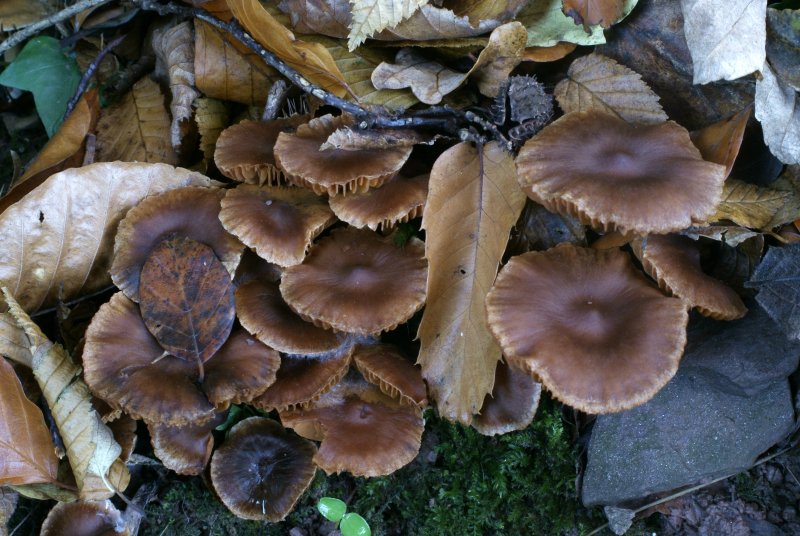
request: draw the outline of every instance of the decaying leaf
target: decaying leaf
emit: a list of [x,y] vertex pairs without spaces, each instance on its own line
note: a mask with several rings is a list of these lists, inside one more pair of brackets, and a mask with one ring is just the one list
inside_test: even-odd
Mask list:
[[293,34],[278,22],[257,0],[228,0],[229,8],[239,22],[260,44],[273,53],[313,83],[341,97],[347,93],[347,85],[341,73],[325,47],[315,43],[308,43],[296,39]]
[[224,102],[217,99],[202,97],[195,100],[195,118],[200,136],[200,148],[206,161],[213,160],[217,140],[222,132],[229,125],[229,114],[228,109]]
[[169,354],[187,361],[204,363],[225,343],[235,321],[233,286],[228,271],[209,246],[187,238],[180,237],[163,241],[153,249],[142,267],[139,288],[140,309],[142,317],[148,329]]
[[414,94],[421,102],[432,105],[440,103],[443,97],[457,88],[466,78],[464,74],[447,68],[437,62],[429,60],[421,54],[410,48],[403,48],[397,54],[394,64],[382,63],[372,72],[371,79],[374,86],[379,89],[395,89],[410,88]]
[[730,220],[744,227],[757,229],[764,228],[785,203],[790,196],[789,192],[759,187],[755,185],[736,180],[727,180],[723,188],[722,200],[718,206],[717,211],[710,221]]
[[718,80],[733,80],[761,69],[766,59],[766,0],[681,0],[686,40],[692,58],[695,84],[704,84]]
[[210,185],[210,180],[203,175],[163,164],[114,162],[96,164],[62,171],[52,176],[20,201],[7,209],[0,217],[0,232],[5,238],[0,253],[0,286],[6,286],[25,310],[31,312],[55,303],[58,299],[67,300],[97,291],[111,284],[108,273],[117,225],[127,211],[146,196],[187,185]]
[[489,42],[479,56],[475,64],[467,74],[473,76],[478,86],[479,90],[483,95],[493,97],[497,94],[502,83],[506,81],[511,71],[521,62],[526,44],[527,33],[524,26],[518,22],[512,22],[500,26],[493,30],[489,38]]
[[351,0],[351,21],[348,39],[348,48],[352,51],[369,37],[382,30],[396,25],[403,20],[411,16],[415,11],[428,2],[428,0]]
[[682,233],[696,241],[701,237],[708,238],[722,242],[730,246],[735,247],[749,239],[758,236],[759,233],[743,227],[728,225],[715,225],[703,227],[691,227]]
[[157,83],[147,78],[143,78],[133,86],[132,90],[117,103],[102,111],[97,127],[96,161],[157,162],[168,164],[177,164],[177,157],[171,146],[169,137],[170,121],[161,91]]
[[0,356],[0,486],[28,484],[44,482],[57,482],[58,458],[41,410],[27,398],[12,366]]
[[794,244],[784,247],[771,247],[745,286],[758,289],[757,300],[764,309],[789,337],[795,339],[800,339],[800,244]]
[[777,77],[767,62],[761,68],[762,79],[756,81],[755,116],[761,123],[764,133],[764,139],[770,150],[780,161],[786,164],[800,164],[800,97],[796,91]]
[[568,71],[568,77],[556,86],[554,94],[564,112],[597,110],[614,115],[629,122],[642,123],[658,123],[668,120],[659,102],[659,98],[640,77],[636,72],[603,55],[594,53],[574,61]]
[[700,130],[690,133],[692,141],[700,151],[703,159],[709,161],[726,166],[726,177],[729,175],[740,149],[745,129],[753,108],[749,107],[731,117],[710,125]]
[[563,6],[562,12],[573,19],[575,24],[582,25],[584,29],[588,31],[589,26],[600,25],[604,28],[608,28],[623,15],[623,0],[562,0]]
[[791,166],[786,166],[786,168],[776,181],[770,184],[770,188],[786,192],[789,196],[786,202],[776,214],[766,227],[768,229],[773,229],[781,225],[794,222],[797,227],[800,217],[800,166]]
[[14,319],[7,313],[0,313],[0,355],[6,357],[15,362],[26,366],[30,369],[33,357],[27,344],[27,339],[23,330],[19,327]]
[[92,406],[91,395],[86,385],[80,377],[81,370],[60,345],[53,344],[30,319],[8,290],[4,288],[3,293],[11,315],[26,334],[33,357],[32,370],[46,400],[65,446],[72,471],[78,486],[80,497],[84,499],[100,500],[111,497],[116,491],[122,491],[127,485],[129,478],[127,467],[118,459],[122,449]]
[[[546,47],[552,46],[562,41],[583,45],[590,45],[601,44],[606,42],[602,27],[598,25],[585,29],[562,12],[562,0],[538,0],[528,2],[526,6],[519,12],[517,18],[527,29],[528,36],[527,47],[535,46]],[[621,18],[627,16],[639,0],[624,0]]]
[[525,197],[516,182],[516,173],[511,155],[503,151],[495,141],[478,150],[469,143],[461,143],[442,154],[435,163],[431,172],[429,196],[423,214],[423,227],[426,231],[426,257],[429,262],[429,275],[427,285],[427,304],[418,332],[421,344],[418,360],[441,415],[451,420],[468,423],[481,406],[485,396],[492,389],[496,364],[500,357],[500,349],[487,328],[484,306],[485,297],[494,280],[511,229],[525,203]]
[[157,62],[156,71],[166,71],[172,96],[170,107],[172,115],[172,122],[170,132],[172,147],[176,149],[180,147],[183,138],[187,132],[186,123],[192,118],[192,105],[195,99],[199,96],[199,92],[195,89],[194,59],[194,39],[191,23],[187,21],[171,27],[155,30],[153,34],[152,43]]
[[[776,9],[768,8],[767,13],[767,40],[766,47],[768,60],[777,77],[800,92],[800,66],[797,59],[800,55],[800,9]],[[800,4],[795,6],[800,8]]]
[[195,62],[194,69],[197,88],[208,97],[224,100],[228,100],[250,105],[262,106],[266,100],[269,88],[278,75],[257,56],[253,53],[245,54],[228,42],[219,31],[204,22],[195,20]]

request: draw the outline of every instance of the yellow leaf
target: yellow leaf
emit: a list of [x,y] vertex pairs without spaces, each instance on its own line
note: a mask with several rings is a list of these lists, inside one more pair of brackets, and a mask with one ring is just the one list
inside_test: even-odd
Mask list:
[[195,101],[195,118],[200,136],[200,148],[206,161],[212,161],[213,159],[217,140],[224,129],[228,126],[229,114],[228,110],[224,102],[211,98],[201,97]]
[[717,206],[717,211],[710,221],[730,220],[741,226],[756,229],[760,229],[769,224],[772,219],[784,205],[790,196],[789,192],[759,187],[755,185],[736,180],[727,180],[724,185],[721,203]]
[[511,229],[525,204],[525,197],[517,183],[513,159],[495,141],[479,149],[465,142],[452,147],[438,158],[431,171],[429,196],[424,210],[422,225],[426,232],[426,256],[429,262],[426,308],[418,332],[421,343],[419,358],[424,377],[443,417],[468,424],[481,407],[485,396],[492,389],[496,364],[500,357],[500,349],[487,327],[484,303],[486,295],[494,281]]
[[428,3],[428,0],[350,0],[352,17],[348,39],[348,47],[351,52],[369,37],[382,30],[396,25],[403,20],[409,17],[422,6]]

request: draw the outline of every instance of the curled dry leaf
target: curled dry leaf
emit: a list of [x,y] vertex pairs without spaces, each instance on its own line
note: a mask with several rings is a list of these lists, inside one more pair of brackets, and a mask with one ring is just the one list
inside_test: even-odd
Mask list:
[[65,446],[70,464],[81,498],[96,500],[110,498],[115,492],[124,490],[130,478],[127,468],[119,459],[122,449],[92,406],[92,398],[87,386],[81,378],[81,368],[74,363],[62,346],[53,344],[31,320],[6,288],[2,290],[11,315],[26,334],[33,357],[32,370],[46,400]]
[[770,150],[780,161],[786,164],[800,164],[800,95],[791,87],[776,76],[769,64],[765,63],[761,69],[762,78],[756,81],[755,116],[761,123],[764,133],[764,139]]
[[24,331],[8,313],[0,313],[0,355],[8,358],[16,363],[31,367],[33,357],[28,346],[26,337]]
[[435,61],[428,60],[425,56],[410,48],[405,48],[398,51],[394,64],[383,62],[372,73],[371,78],[372,84],[379,89],[395,89],[410,88],[415,96],[423,103],[432,105],[440,103],[443,97],[460,86],[466,78],[464,74],[447,68]]
[[761,69],[766,59],[766,2],[750,0],[681,0],[686,41],[692,58],[695,84],[704,84],[722,79],[731,80],[741,77]]
[[600,25],[604,28],[608,28],[623,15],[623,0],[562,0],[564,14],[572,18],[577,25],[582,25],[585,31],[588,31],[589,26]]
[[427,302],[418,333],[421,343],[418,362],[441,415],[451,420],[469,423],[492,388],[496,363],[500,358],[500,348],[488,330],[484,308],[485,297],[494,280],[512,227],[524,206],[525,198],[517,184],[513,158],[493,141],[480,150],[467,143],[461,143],[442,154],[434,164],[430,178],[428,199],[423,214],[422,226],[426,232],[426,257],[429,262],[429,276],[427,282]]
[[760,187],[749,183],[731,179],[725,182],[721,201],[717,207],[717,212],[709,221],[731,220],[740,226],[757,229],[762,229],[771,222],[773,218],[791,196],[789,192]]
[[524,26],[520,23],[515,21],[500,26],[493,30],[486,47],[480,54],[476,62],[466,76],[474,76],[480,92],[484,95],[492,97],[497,94],[502,83],[506,81],[511,71],[521,62],[526,44],[527,34]]
[[135,162],[147,162],[173,164],[177,163],[177,157],[171,146],[168,134],[170,130],[170,120],[164,102],[164,98],[157,83],[147,78],[143,78],[133,86],[132,90],[117,103],[102,111],[97,127],[96,161],[105,162],[118,161]]
[[[40,409],[26,397],[21,384],[11,365],[0,356],[0,486],[28,484],[44,482],[57,482],[58,460],[55,454],[55,449]],[[0,524],[4,523],[0,516]]]
[[410,16],[423,5],[427,4],[429,0],[351,0],[351,20],[348,38],[348,48],[352,51],[372,35],[386,28],[392,27]]
[[94,164],[57,173],[0,215],[0,232],[5,237],[4,246],[0,251],[0,285],[8,287],[24,309],[32,312],[61,300],[69,300],[83,294],[91,294],[111,284],[108,273],[117,225],[129,209],[140,202],[145,196],[188,185],[209,185],[210,180],[203,175],[163,164],[114,162]]
[[152,44],[157,60],[156,71],[167,71],[169,85],[172,96],[170,107],[172,115],[172,122],[170,132],[172,147],[176,149],[181,145],[182,139],[187,133],[187,124],[192,116],[192,103],[200,94],[195,88],[194,59],[194,38],[191,24],[187,21],[168,28],[156,29],[153,34]]
[[574,61],[568,71],[568,77],[560,82],[556,87],[554,93],[559,104],[565,113],[594,110],[611,114],[632,123],[659,123],[669,119],[658,102],[659,98],[640,77],[636,72],[601,54],[594,53]]
[[229,123],[229,114],[228,109],[224,102],[217,99],[202,97],[195,100],[195,121],[197,125],[200,136],[200,149],[203,153],[205,162],[213,160],[216,143],[222,132]]
[[726,166],[726,177],[729,175],[740,149],[745,129],[751,114],[752,107],[748,107],[734,116],[715,123],[690,134],[693,143],[699,149],[704,160]]

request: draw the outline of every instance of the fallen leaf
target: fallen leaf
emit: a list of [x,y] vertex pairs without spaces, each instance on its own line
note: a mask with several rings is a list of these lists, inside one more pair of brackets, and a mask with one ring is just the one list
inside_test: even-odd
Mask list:
[[600,25],[604,28],[608,28],[623,15],[623,0],[562,0],[563,7],[562,9],[563,13],[573,19],[576,25],[582,25],[585,31],[588,31],[589,26]]
[[740,149],[745,129],[751,114],[752,107],[748,107],[734,116],[712,124],[700,130],[690,133],[691,140],[700,151],[703,159],[709,161],[726,166],[725,177],[729,175]]
[[233,286],[229,273],[210,247],[206,245],[187,238],[180,237],[163,241],[152,250],[142,268],[139,287],[140,311],[146,326],[163,348],[171,355],[190,362],[203,363],[213,356],[228,338],[235,319]]
[[343,127],[334,131],[320,147],[320,150],[339,149],[345,150],[388,149],[395,147],[407,147],[419,144],[433,144],[437,136],[431,137],[415,130],[394,129],[390,130],[359,130],[348,127]]
[[771,247],[745,286],[757,289],[758,293],[756,299],[762,307],[790,338],[800,339],[800,244],[794,244],[784,247]]
[[[527,28],[528,37],[527,46],[551,47],[561,41],[584,45],[594,45],[606,42],[601,26],[594,26],[587,30],[577,24],[562,11],[562,0],[537,0],[529,2],[518,14],[516,18]],[[624,0],[621,18],[627,16],[639,0]]]
[[375,33],[379,32],[386,28],[393,27],[410,16],[423,5],[427,4],[429,0],[351,0],[351,16],[350,31],[348,37],[348,48],[352,51]]
[[777,77],[767,62],[761,68],[762,79],[756,81],[755,116],[761,123],[764,134],[764,139],[770,150],[780,161],[786,164],[800,164],[800,97],[796,91]]
[[24,365],[30,368],[32,364],[33,357],[27,344],[27,339],[23,330],[19,327],[14,319],[7,313],[0,313],[0,354],[14,362]]
[[527,34],[524,26],[518,22],[512,22],[500,26],[493,30],[489,38],[489,43],[481,52],[477,60],[467,75],[473,77],[477,84],[481,94],[491,97],[497,95],[501,85],[508,77],[511,71],[521,62],[525,47]]
[[311,82],[341,97],[347,94],[347,85],[333,59],[323,46],[315,43],[308,43],[295,39],[294,35],[277,21],[257,0],[228,0],[228,6],[238,21],[259,43],[293,68]]
[[172,147],[177,150],[181,145],[182,140],[188,131],[186,124],[192,117],[192,104],[200,93],[195,89],[194,58],[194,38],[191,24],[187,21],[180,24],[167,28],[156,29],[153,33],[152,42],[153,49],[156,55],[156,71],[166,71],[172,96],[170,107],[172,118],[170,133]]
[[336,38],[347,38],[349,34],[349,28],[352,19],[350,11],[349,0],[282,0],[278,6],[281,11],[289,16],[292,28],[299,33],[308,34],[319,34]]
[[[14,28],[19,29],[41,20],[47,17],[47,13],[45,9],[45,5],[37,2],[31,2],[28,0],[6,0],[0,3],[0,28],[5,32]],[[4,524],[0,521],[0,528]]]
[[238,102],[248,105],[262,106],[266,101],[269,88],[279,75],[260,58],[251,52],[243,53],[224,38],[223,34],[205,22],[195,20],[195,75],[196,87],[207,97]]
[[200,149],[203,153],[205,162],[213,161],[216,143],[221,133],[229,125],[229,112],[227,107],[223,101],[211,98],[202,97],[195,100],[195,119],[200,137]]
[[210,185],[208,177],[187,170],[162,164],[129,163],[117,162],[96,164],[62,171],[52,176],[20,201],[7,209],[0,217],[0,233],[4,237],[4,246],[0,250],[0,286],[7,286],[26,311],[32,312],[53,304],[59,299],[68,300],[103,289],[111,284],[108,273],[117,225],[127,211],[146,196],[187,185]]
[[19,498],[19,494],[8,488],[0,487],[0,536],[8,536],[7,524],[13,515],[17,506]]
[[575,50],[577,46],[576,44],[567,42],[560,42],[554,45],[545,47],[539,46],[528,46],[523,55],[523,61],[531,61],[540,63],[558,61]]
[[458,88],[466,78],[465,74],[447,68],[435,61],[430,60],[413,49],[405,48],[398,51],[394,64],[383,62],[372,72],[371,79],[374,86],[379,89],[396,89],[410,88],[414,95],[423,103],[433,105],[440,103],[444,96]]
[[426,257],[429,262],[429,275],[427,285],[427,302],[418,333],[421,343],[418,362],[442,417],[467,424],[482,405],[485,395],[492,390],[496,363],[500,358],[500,349],[487,327],[484,305],[485,297],[495,278],[511,229],[525,203],[525,197],[517,184],[513,159],[495,141],[479,149],[465,142],[450,148],[437,159],[431,172],[428,201],[424,210],[422,227],[426,230]]
[[789,193],[762,187],[736,180],[727,180],[723,187],[722,200],[717,207],[717,212],[709,221],[730,220],[744,227],[760,229],[767,225],[790,197]]
[[703,227],[691,227],[686,230],[682,234],[696,240],[702,237],[722,242],[730,246],[735,247],[749,239],[758,236],[759,233],[743,227],[728,225],[715,225]]
[[55,449],[40,409],[26,397],[21,384],[11,365],[4,359],[0,357],[0,485],[17,485],[57,481],[58,459],[55,454]]
[[3,293],[11,315],[26,334],[33,357],[32,370],[50,410],[65,446],[69,462],[78,487],[80,498],[96,500],[105,499],[124,489],[130,477],[125,464],[120,461],[121,447],[114,439],[113,435],[92,406],[92,396],[80,376],[81,370],[60,345],[54,345],[29,318],[7,289],[3,288]]
[[800,92],[800,67],[797,60],[800,55],[800,9],[784,9],[780,10],[769,8],[767,12],[767,32],[766,51],[768,60],[777,77]]
[[[449,7],[459,16],[467,16],[473,25],[478,24],[483,20],[496,20],[504,23],[513,19],[516,15],[525,5],[529,3],[529,0],[460,0],[457,2],[452,1],[445,4]],[[433,4],[444,4],[441,0]]]
[[168,134],[170,130],[170,119],[164,103],[164,98],[157,83],[146,77],[135,84],[130,92],[125,95],[119,102],[102,111],[97,127],[96,142],[96,161],[101,162],[121,161],[132,162],[147,162],[171,164],[177,163],[177,157],[171,146]]
[[594,53],[573,61],[568,71],[568,77],[557,84],[554,94],[565,113],[595,110],[611,114],[629,122],[640,123],[659,123],[669,119],[658,102],[659,98],[641,78],[639,74],[608,57]]
[[719,80],[733,80],[761,69],[766,59],[766,26],[765,22],[767,1],[763,0],[681,0],[686,40],[693,62],[694,84],[703,84]]
[[782,208],[775,214],[773,218],[764,228],[771,229],[787,223],[794,222],[796,226],[799,217],[800,219],[800,167],[796,166],[787,166],[775,182],[770,183],[770,187],[776,190],[787,192],[789,196]]

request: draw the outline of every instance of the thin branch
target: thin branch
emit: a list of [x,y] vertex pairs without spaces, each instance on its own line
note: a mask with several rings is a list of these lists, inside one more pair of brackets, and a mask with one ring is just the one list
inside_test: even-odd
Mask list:
[[276,118],[281,107],[285,101],[290,89],[284,80],[278,80],[270,87],[265,107],[262,116],[262,121],[268,121]]
[[68,103],[64,116],[64,118],[68,117],[73,110],[79,100],[86,90],[91,79],[94,75],[100,64],[111,50],[120,44],[127,36],[123,34],[112,41],[105,46],[92,61],[83,75],[76,89],[76,92]]
[[0,44],[0,54],[21,43],[30,37],[49,27],[67,19],[85,10],[111,2],[113,0],[82,0],[44,19],[22,29],[16,32]]

